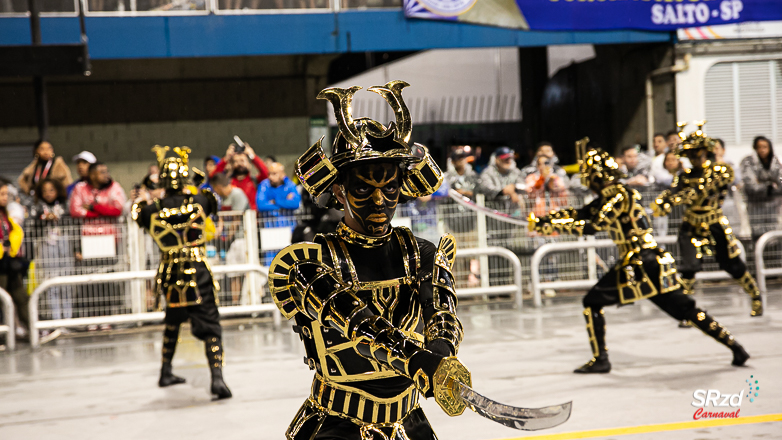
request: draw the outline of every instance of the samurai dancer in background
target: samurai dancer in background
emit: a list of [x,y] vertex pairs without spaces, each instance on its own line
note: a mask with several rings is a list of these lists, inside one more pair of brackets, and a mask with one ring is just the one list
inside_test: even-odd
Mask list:
[[683,293],[679,283],[674,259],[669,253],[658,247],[654,239],[652,225],[644,207],[640,204],[641,196],[637,191],[626,187],[618,181],[624,177],[613,157],[594,146],[587,146],[590,141],[586,138],[576,143],[582,184],[598,195],[593,202],[579,209],[568,208],[537,218],[531,213],[529,228],[547,236],[555,232],[578,235],[607,231],[618,248],[620,254],[617,264],[602,277],[583,299],[584,311],[593,358],[574,372],[579,373],[608,373],[611,369],[605,339],[605,321],[603,307],[616,304],[628,304],[646,298],[677,320],[689,320],[705,333],[726,346],[733,352],[733,365],[742,366],[750,356],[726,328],[697,306],[692,297]]
[[[698,130],[685,137],[680,131],[682,142],[677,151],[677,155],[687,157],[692,164],[692,169],[686,169],[676,176],[670,189],[664,191],[651,203],[654,216],[664,216],[669,214],[674,205],[687,205],[678,237],[682,258],[680,269],[680,280],[685,295],[694,293],[695,275],[701,269],[704,255],[715,255],[720,268],[736,279],[751,299],[751,316],[761,316],[763,312],[762,300],[757,284],[740,255],[739,241],[734,234],[727,217],[723,214],[722,206],[734,179],[734,172],[731,166],[725,163],[717,163],[713,151],[716,142],[702,131],[705,121],[698,124]],[[682,131],[687,124],[679,124]]]
[[161,250],[160,264],[156,278],[157,295],[166,297],[165,329],[163,337],[162,362],[159,386],[163,387],[184,383],[186,379],[173,375],[171,362],[176,348],[181,324],[190,319],[192,335],[204,341],[207,360],[211,373],[211,392],[218,399],[233,397],[222,377],[223,354],[222,333],[217,306],[216,292],[220,289],[213,278],[207,259],[204,245],[206,241],[204,227],[208,222],[208,217],[219,210],[215,195],[208,189],[197,190],[191,177],[203,175],[196,168],[190,169],[188,163],[189,147],[173,148],[178,157],[165,157],[169,148],[157,146],[153,149],[157,155],[160,170],[159,185],[165,189],[165,197],[151,202],[139,201],[132,206],[132,218],[143,228],[147,230]]

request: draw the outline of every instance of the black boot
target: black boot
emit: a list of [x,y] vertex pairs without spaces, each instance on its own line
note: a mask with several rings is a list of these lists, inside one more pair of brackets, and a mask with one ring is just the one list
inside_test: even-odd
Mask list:
[[187,381],[183,378],[172,374],[172,366],[170,362],[164,362],[161,368],[161,372],[159,382],[159,387],[165,387],[173,385],[185,383]]
[[735,339],[726,328],[721,325],[703,310],[695,308],[688,319],[697,327],[705,333],[729,348],[733,353],[732,365],[737,366],[743,366],[750,356],[739,343]]
[[593,358],[582,366],[574,370],[574,373],[609,373],[611,369],[611,365],[608,359],[607,353],[603,353],[603,354]]
[[607,348],[605,345],[605,325],[604,312],[602,308],[595,310],[589,307],[584,310],[587,330],[594,357],[588,362],[574,371],[574,373],[608,373],[611,369],[611,365],[608,359]]
[[211,387],[211,394],[215,395],[217,400],[218,399],[232,398],[232,394],[225,383],[222,376],[223,352],[221,339],[217,337],[210,337],[206,342],[206,354],[212,378]]
[[179,330],[179,325],[166,324],[163,337],[162,362],[161,372],[159,380],[159,387],[165,387],[187,382],[184,378],[173,375],[171,362],[177,345]]

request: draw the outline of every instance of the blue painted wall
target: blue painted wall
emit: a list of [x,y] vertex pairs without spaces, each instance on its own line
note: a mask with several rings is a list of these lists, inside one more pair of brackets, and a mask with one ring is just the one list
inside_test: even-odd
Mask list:
[[[597,44],[660,42],[671,42],[674,34],[636,31],[535,32],[457,23],[405,19],[401,10],[377,10],[296,14],[140,16],[136,17],[87,17],[86,24],[90,47],[90,56],[94,59],[126,59],[143,58],[315,54],[373,51],[401,51],[446,48],[531,46],[586,43]],[[75,43],[79,41],[78,19],[74,17],[42,17],[42,39],[44,43]],[[23,17],[0,18],[0,45],[30,45],[29,19]]]

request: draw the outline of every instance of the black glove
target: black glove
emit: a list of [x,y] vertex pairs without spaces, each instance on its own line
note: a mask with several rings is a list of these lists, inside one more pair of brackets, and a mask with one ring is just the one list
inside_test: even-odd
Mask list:
[[439,355],[443,357],[453,356],[454,354],[451,347],[449,343],[442,339],[437,339],[430,342],[426,347],[426,349],[435,354]]
[[427,350],[423,350],[413,355],[408,364],[408,369],[416,386],[423,395],[428,398],[434,396],[433,377],[440,363],[445,356],[433,353]]

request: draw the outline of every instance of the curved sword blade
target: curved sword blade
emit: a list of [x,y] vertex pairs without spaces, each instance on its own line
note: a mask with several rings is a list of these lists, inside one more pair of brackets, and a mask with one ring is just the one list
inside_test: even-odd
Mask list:
[[456,395],[460,396],[470,409],[484,417],[511,428],[530,431],[550,428],[560,425],[569,419],[572,407],[572,402],[541,408],[523,408],[502,404],[486,397],[476,392],[469,387],[455,380],[452,385]]

